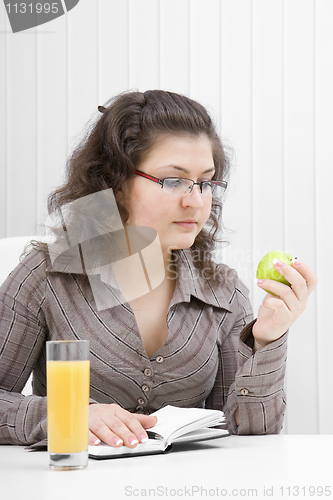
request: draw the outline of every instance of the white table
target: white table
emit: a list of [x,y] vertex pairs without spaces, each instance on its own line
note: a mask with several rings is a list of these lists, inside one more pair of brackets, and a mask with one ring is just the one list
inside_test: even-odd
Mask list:
[[[19,446],[0,446],[0,485],[1,499],[46,500],[86,499],[119,500],[130,498],[261,498],[296,498],[300,499],[333,498],[333,435],[272,435],[270,436],[233,436],[180,448],[165,455],[138,457],[98,461],[89,459],[88,468],[80,471],[60,472],[48,470],[48,461],[47,452],[30,452]],[[314,488],[323,488],[323,495],[314,495]]]

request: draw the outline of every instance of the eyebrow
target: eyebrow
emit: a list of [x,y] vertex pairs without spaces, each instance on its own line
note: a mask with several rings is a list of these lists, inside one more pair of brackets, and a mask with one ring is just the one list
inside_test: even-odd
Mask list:
[[[159,166],[158,170],[164,168],[173,168],[179,171],[189,175],[191,172],[187,169],[184,167],[183,167],[176,165],[168,165],[160,167]],[[212,167],[210,168],[205,170],[200,174],[205,174],[207,173],[214,172],[216,168]]]

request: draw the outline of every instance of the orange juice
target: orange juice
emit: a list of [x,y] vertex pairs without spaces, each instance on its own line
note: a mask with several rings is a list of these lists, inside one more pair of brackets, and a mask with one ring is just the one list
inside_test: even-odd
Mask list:
[[86,360],[78,361],[47,361],[47,412],[48,434],[48,451],[56,454],[79,453],[88,449],[88,419],[89,397],[89,384],[90,362]]

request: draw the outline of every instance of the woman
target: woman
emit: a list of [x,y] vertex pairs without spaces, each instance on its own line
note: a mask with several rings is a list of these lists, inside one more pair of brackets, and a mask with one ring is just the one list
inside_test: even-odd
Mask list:
[[[56,250],[40,245],[29,253],[0,288],[0,334],[1,338],[0,399],[1,410],[0,443],[44,444],[46,437],[45,341],[52,339],[89,339],[91,349],[91,373],[89,435],[89,443],[133,447],[147,439],[146,429],[154,425],[154,417],[148,415],[165,404],[188,407],[203,406],[225,411],[229,432],[243,434],[277,433],[281,429],[285,405],[283,386],[285,367],[287,330],[305,308],[308,296],[315,286],[317,278],[306,265],[297,261],[291,266],[278,262],[274,266],[292,284],[292,288],[267,279],[257,285],[275,294],[267,294],[254,321],[248,298],[248,291],[233,270],[222,264],[216,265],[211,257],[221,216],[221,196],[226,186],[228,161],[207,111],[198,103],[178,94],[158,90],[123,94],[104,107],[99,107],[101,115],[92,130],[69,160],[67,183],[49,198],[49,212],[61,216]],[[97,248],[105,247],[105,241],[87,254],[87,235],[77,218],[79,200],[85,200],[84,220],[94,211],[103,222],[92,239],[111,230],[110,247],[119,251],[116,232],[130,251],[112,267],[113,273],[105,275],[105,260],[99,261]],[[134,250],[135,244],[130,232],[143,227],[154,229],[157,239],[148,259],[142,260],[145,244]],[[122,262],[133,262],[140,252],[142,268],[149,290],[132,294],[126,275],[132,285],[137,268],[122,266]],[[102,204],[93,205],[97,193],[111,193],[117,203],[117,213]],[[20,392],[33,369],[33,396],[23,397]],[[113,300],[112,306],[98,304],[100,296],[109,293]],[[117,282],[126,284],[118,294]],[[82,266],[74,267],[80,255]],[[59,255],[63,266],[57,267]],[[114,252],[109,261],[116,260]]]

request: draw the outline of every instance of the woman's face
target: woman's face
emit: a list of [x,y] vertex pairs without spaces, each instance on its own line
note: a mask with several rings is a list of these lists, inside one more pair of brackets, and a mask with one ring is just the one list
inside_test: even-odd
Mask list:
[[[183,249],[191,247],[196,237],[203,227],[210,214],[212,201],[211,197],[202,195],[199,186],[194,186],[191,193],[177,195],[166,193],[159,184],[140,176],[136,175],[131,185],[129,200],[127,207],[130,216],[126,225],[139,226],[148,226],[154,228],[158,233],[163,253],[166,257],[170,249]],[[162,180],[167,177],[181,177],[191,179],[197,182],[211,179],[215,172],[212,151],[212,145],[206,134],[194,138],[188,135],[168,135],[157,142],[137,168],[139,170]]]

